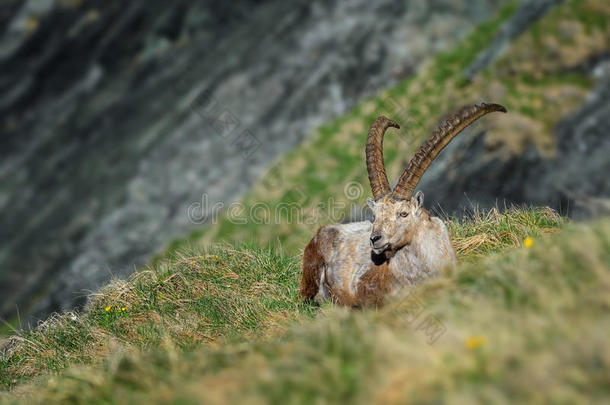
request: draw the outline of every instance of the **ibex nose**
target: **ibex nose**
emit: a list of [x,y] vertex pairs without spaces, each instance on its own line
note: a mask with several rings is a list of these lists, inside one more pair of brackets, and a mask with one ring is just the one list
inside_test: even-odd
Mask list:
[[370,238],[371,243],[373,244],[379,240],[381,239],[381,235],[372,235]]

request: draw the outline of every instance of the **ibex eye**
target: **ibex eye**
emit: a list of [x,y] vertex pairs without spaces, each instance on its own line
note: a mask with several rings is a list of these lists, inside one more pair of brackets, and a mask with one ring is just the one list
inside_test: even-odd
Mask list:
[[401,212],[399,215],[404,218],[408,216],[408,213],[406,212]]

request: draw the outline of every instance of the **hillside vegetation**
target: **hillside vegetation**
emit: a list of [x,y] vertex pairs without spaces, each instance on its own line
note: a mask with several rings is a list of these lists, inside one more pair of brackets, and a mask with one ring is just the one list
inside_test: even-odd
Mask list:
[[[11,392],[10,396],[39,395],[42,402],[62,401],[70,397],[84,403],[90,400],[102,401],[116,389],[130,391],[130,395],[142,395],[140,381],[148,380],[155,387],[154,380],[165,373],[158,357],[171,356],[181,370],[189,374],[198,361],[191,365],[191,359],[222,357],[236,351],[244,354],[259,350],[272,350],[279,341],[283,345],[297,344],[305,335],[325,333],[327,323],[340,322],[356,323],[380,322],[376,315],[383,314],[388,323],[393,311],[345,311],[328,306],[317,308],[299,303],[296,298],[301,258],[248,246],[219,246],[209,250],[189,250],[171,260],[137,272],[127,281],[117,280],[94,295],[83,314],[69,313],[55,316],[33,331],[23,331],[11,338],[0,360],[1,384]],[[545,235],[558,231],[564,221],[552,211],[544,209],[517,209],[504,213],[494,211],[476,216],[466,221],[448,223],[463,267],[444,279],[427,284],[412,293],[423,298],[431,291],[444,290],[446,295],[462,290],[454,284],[469,272],[482,272],[486,265],[481,264],[482,256],[493,256],[498,263],[506,261],[518,266],[511,258],[524,254],[523,243],[531,247],[547,242]],[[133,361],[139,364],[123,387],[99,387],[93,383],[110,377],[113,382],[120,363]],[[523,292],[509,282],[518,274],[503,274],[507,299],[521,301]],[[211,376],[230,365],[221,360],[210,370]],[[75,395],[73,384],[82,385],[78,390],[92,390],[87,396]],[[356,346],[349,361],[360,361]],[[444,294],[431,295],[430,306]],[[398,312],[394,321],[399,322],[406,313]],[[337,326],[335,333],[352,333]],[[140,371],[154,374],[143,378]],[[441,322],[455,321],[452,315]],[[338,340],[336,350],[344,350]],[[423,338],[416,332],[411,339]],[[470,283],[478,283],[471,274]],[[330,361],[342,363],[341,357]],[[412,333],[406,328],[399,333]],[[60,377],[48,378],[58,372]],[[340,369],[349,365],[336,364]],[[320,335],[314,339],[327,339]]]
[[[507,107],[508,114],[491,115],[474,124],[474,129],[486,131],[485,146],[491,151],[503,150],[506,157],[523,152],[528,145],[534,145],[542,155],[554,155],[555,141],[552,129],[560,119],[581,105],[594,83],[585,72],[587,64],[610,49],[610,8],[604,0],[569,0],[556,7],[508,45],[501,57],[468,82],[463,74],[480,52],[488,47],[501,26],[512,17],[518,3],[508,3],[493,19],[479,26],[455,48],[438,56],[421,68],[419,73],[374,98],[362,103],[346,115],[322,127],[305,142],[274,164],[242,201],[241,209],[221,211],[212,225],[194,233],[188,240],[179,240],[168,246],[168,251],[190,243],[207,245],[213,241],[254,241],[258,244],[280,244],[286,251],[297,254],[307,242],[316,224],[321,225],[350,217],[350,208],[363,206],[370,193],[364,161],[364,145],[369,126],[379,114],[384,114],[401,124],[400,131],[389,129],[384,141],[384,153],[389,179],[395,181],[416,149],[429,135],[443,117],[456,111],[462,106],[484,101],[498,103]],[[330,208],[344,205],[343,216],[333,215]],[[443,201],[427,201],[434,208]],[[281,207],[299,207],[296,211]]]
[[369,193],[362,150],[367,127],[377,115],[399,116],[403,130],[386,138],[386,159],[392,179],[441,115],[473,101],[490,100],[507,105],[513,121],[496,116],[486,122],[489,141],[517,154],[522,142],[534,142],[541,150],[554,153],[550,129],[558,117],[580,103],[592,84],[567,68],[593,55],[599,39],[608,40],[610,10],[602,0],[565,1],[512,44],[501,59],[468,83],[462,73],[516,8],[512,2],[491,21],[477,28],[458,48],[434,59],[414,78],[363,104],[341,119],[323,127],[304,144],[281,159],[243,201],[244,218],[253,206],[265,206],[260,215],[271,215],[286,204],[298,207],[299,218],[241,223],[222,212],[217,223],[171,245],[147,267],[136,272],[127,280],[116,280],[92,295],[83,312],[57,314],[32,330],[16,332],[0,344],[0,404],[74,404],[313,403],[512,403],[517,402],[606,403],[610,395],[610,316],[610,218],[586,223],[570,223],[549,208],[515,207],[446,219],[460,262],[458,267],[396,296],[384,307],[355,310],[326,305],[308,306],[297,300],[302,248],[317,226],[333,219],[315,212],[316,207],[344,202],[343,216],[362,204]]
[[2,398],[5,403],[226,403],[234,401],[253,403],[404,403],[416,398],[420,404],[448,400],[454,403],[532,401],[547,399],[562,403],[607,401],[610,384],[610,348],[606,334],[610,326],[608,290],[610,283],[610,220],[589,224],[563,225],[560,217],[547,210],[520,210],[505,214],[491,213],[464,224],[451,223],[452,234],[457,240],[462,263],[454,272],[427,282],[379,309],[359,311],[325,306],[319,308],[304,306],[296,301],[299,259],[270,251],[223,247],[207,252],[192,251],[171,262],[135,274],[129,281],[118,281],[98,293],[83,314],[65,314],[49,320],[39,329],[13,337],[0,363],[3,386],[13,389]]

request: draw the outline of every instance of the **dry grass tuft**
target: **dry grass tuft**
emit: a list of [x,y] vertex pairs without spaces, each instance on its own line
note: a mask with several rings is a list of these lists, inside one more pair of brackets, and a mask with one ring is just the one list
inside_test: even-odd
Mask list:
[[547,207],[539,208],[519,208],[513,207],[503,212],[496,208],[485,212],[475,208],[474,213],[461,219],[446,221],[455,248],[460,258],[470,260],[476,257],[481,257],[505,248],[509,246],[516,247],[522,246],[525,239],[556,231],[565,223],[565,219],[560,216],[553,210]]

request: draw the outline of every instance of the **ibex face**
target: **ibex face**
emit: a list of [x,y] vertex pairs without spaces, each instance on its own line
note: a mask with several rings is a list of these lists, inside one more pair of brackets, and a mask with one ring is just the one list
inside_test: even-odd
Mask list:
[[418,229],[425,218],[423,206],[423,193],[418,191],[412,199],[398,199],[390,195],[386,195],[376,202],[370,198],[367,201],[368,206],[373,212],[374,217],[373,224],[370,236],[370,242],[373,252],[378,255],[386,251],[395,251],[411,243],[414,232]]

